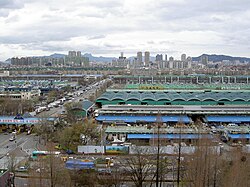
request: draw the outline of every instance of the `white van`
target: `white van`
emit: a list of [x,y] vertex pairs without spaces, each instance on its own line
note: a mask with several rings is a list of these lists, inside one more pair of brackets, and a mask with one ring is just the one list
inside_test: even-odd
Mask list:
[[230,123],[229,122],[228,127],[237,127],[238,125],[234,123]]

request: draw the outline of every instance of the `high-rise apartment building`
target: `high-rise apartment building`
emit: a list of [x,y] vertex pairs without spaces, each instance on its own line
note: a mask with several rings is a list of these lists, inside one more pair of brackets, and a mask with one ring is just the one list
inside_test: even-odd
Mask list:
[[79,57],[81,57],[81,51],[77,51],[77,52],[76,56]]
[[137,52],[137,62],[139,66],[142,65],[142,61],[143,63],[142,58],[142,52]]
[[163,55],[161,54],[157,54],[156,56],[156,60],[155,61],[159,62],[163,61]]
[[187,59],[187,61],[192,61],[192,57],[188,56]]
[[186,54],[182,54],[181,57],[181,61],[186,61]]
[[82,56],[80,51],[70,51],[68,52],[68,56],[66,56],[64,60],[66,61],[64,62],[68,65],[75,66],[85,66],[85,67],[89,66],[89,59],[88,57],[84,57]]
[[165,61],[168,61],[168,57],[166,53],[165,56]]
[[189,68],[189,70],[192,66],[192,57],[188,56],[187,59],[187,68]]
[[126,67],[130,64],[130,60],[125,57],[123,52],[121,52],[121,54],[118,59],[116,59],[112,60],[112,66],[121,67]]
[[150,53],[151,52],[147,51],[146,50],[144,59],[145,65],[145,66],[149,66],[150,58]]
[[200,60],[202,64],[207,65],[208,63],[208,56],[206,55],[202,55]]
[[76,51],[69,51],[68,53],[68,57],[72,58],[70,57],[76,57]]
[[171,57],[169,57],[169,61],[174,61],[174,59],[171,55]]
[[118,58],[123,58],[124,54],[125,53],[121,52],[121,56]]

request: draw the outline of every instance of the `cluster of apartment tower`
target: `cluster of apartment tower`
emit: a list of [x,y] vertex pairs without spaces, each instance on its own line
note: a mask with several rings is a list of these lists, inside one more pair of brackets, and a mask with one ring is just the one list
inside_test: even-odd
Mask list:
[[165,59],[163,59],[163,55],[161,54],[157,54],[155,58],[152,60],[151,61],[150,53],[149,51],[145,51],[143,56],[143,52],[137,52],[137,56],[132,59],[126,59],[128,58],[124,57],[123,52],[121,52],[121,56],[117,59],[112,61],[112,65],[115,66],[128,66],[133,68],[148,67],[155,67],[161,69],[167,69],[165,68],[172,69],[182,69],[191,68],[192,57],[186,57],[186,54],[182,54],[181,56],[181,60],[176,60],[172,57],[169,57],[169,60],[167,55],[165,55]]

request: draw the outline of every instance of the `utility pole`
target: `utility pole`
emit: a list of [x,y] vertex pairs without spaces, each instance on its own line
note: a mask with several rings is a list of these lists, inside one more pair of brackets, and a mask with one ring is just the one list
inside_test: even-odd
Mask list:
[[180,121],[177,123],[180,125],[179,130],[179,137],[178,152],[177,167],[177,187],[181,186],[180,185],[180,172],[181,158],[181,135],[182,131],[180,130],[182,130],[182,126],[183,124],[181,118]]
[[159,164],[160,156],[160,130],[162,123],[162,119],[160,113],[158,113],[156,121],[157,131],[157,159],[156,174],[156,187],[159,187],[159,168],[160,162]]

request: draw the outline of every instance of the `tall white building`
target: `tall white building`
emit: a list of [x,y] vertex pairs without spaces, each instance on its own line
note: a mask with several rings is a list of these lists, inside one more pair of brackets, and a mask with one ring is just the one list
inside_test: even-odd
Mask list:
[[172,69],[174,68],[174,61],[169,61],[169,68]]

